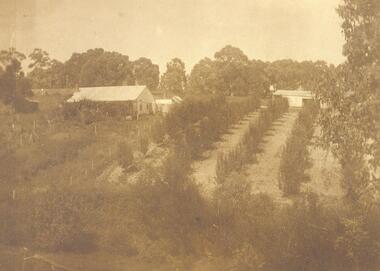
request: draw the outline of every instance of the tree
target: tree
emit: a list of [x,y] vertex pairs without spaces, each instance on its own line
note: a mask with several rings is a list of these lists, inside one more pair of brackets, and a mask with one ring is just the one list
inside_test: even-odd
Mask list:
[[151,60],[147,58],[142,57],[133,62],[134,77],[135,76],[137,86],[138,85],[145,85],[151,90],[156,90],[158,86],[159,82],[159,66],[155,64],[153,64]]
[[128,85],[132,85],[135,83],[135,79],[133,73],[132,63],[129,61],[129,57],[115,52],[103,52],[102,54],[92,57],[85,62],[81,69],[79,77],[79,86],[101,86]]
[[31,62],[28,66],[29,68],[44,69],[49,68],[51,63],[51,61],[48,53],[45,51],[41,49],[37,48],[35,48],[31,54],[29,56]]
[[21,65],[22,61],[26,59],[25,55],[17,51],[15,48],[12,47],[7,50],[1,50],[0,53],[0,63],[3,68],[11,65],[16,74],[18,74],[22,69]]
[[268,65],[266,63],[259,60],[251,60],[248,65],[247,70],[248,68],[248,80],[247,80],[249,87],[249,89],[253,91],[261,96],[268,92],[270,87],[270,82],[268,77],[265,71],[266,66]]
[[178,58],[174,58],[168,63],[167,64],[167,68],[166,72],[162,75],[161,80],[160,89],[166,94],[170,94],[168,95],[175,94],[183,94],[185,89],[187,80],[186,78],[185,65],[183,61]]
[[54,59],[52,60],[47,52],[39,48],[35,48],[31,54],[29,55],[30,63],[28,66],[31,70],[28,74],[28,78],[30,78],[32,82],[33,88],[49,88],[64,87],[64,82],[61,78],[63,77],[63,64],[57,60]]
[[25,78],[22,69],[21,62],[25,59],[25,55],[17,51],[13,47],[8,50],[0,51],[0,100],[4,102],[2,103],[14,105],[15,101],[20,98],[22,99],[26,96],[31,96],[32,93],[30,89],[31,85],[27,78]]
[[68,87],[75,87],[79,86],[80,79],[80,75],[82,68],[86,63],[88,61],[93,58],[95,58],[103,54],[104,53],[104,49],[100,48],[96,48],[94,49],[90,49],[83,53],[73,53],[69,60],[68,60],[64,63],[65,67],[65,74],[64,72],[65,80],[65,86]]
[[215,53],[214,57],[215,56],[217,71],[219,75],[223,80],[223,84],[221,84],[217,87],[221,90],[220,91],[227,95],[237,94],[238,95],[244,95],[248,94],[249,90],[248,79],[248,71],[247,67],[249,62],[248,57],[238,48],[228,45],[219,51]]
[[216,63],[209,58],[204,58],[197,63],[193,68],[190,75],[188,85],[188,90],[193,93],[208,94],[215,94],[218,90],[218,85],[221,85],[220,79],[221,79],[218,75],[216,68]]
[[328,107],[321,113],[320,122],[322,129],[322,141],[326,147],[330,147],[342,164],[344,175],[344,183],[347,189],[349,197],[353,203],[357,203],[363,193],[376,179],[374,175],[380,163],[376,156],[379,149],[380,129],[380,72],[379,58],[380,54],[380,27],[380,3],[376,0],[345,0],[338,10],[339,15],[343,18],[342,26],[346,41],[344,48],[344,54],[347,58],[347,62],[335,69],[326,71],[322,80],[316,89],[317,97]]

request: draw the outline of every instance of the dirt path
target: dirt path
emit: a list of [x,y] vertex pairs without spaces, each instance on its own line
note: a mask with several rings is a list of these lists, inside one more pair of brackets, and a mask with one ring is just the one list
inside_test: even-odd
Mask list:
[[252,183],[252,194],[265,193],[271,196],[276,200],[283,201],[282,193],[278,186],[278,176],[282,149],[288,137],[297,118],[299,110],[291,109],[291,112],[286,113],[276,121],[274,123],[272,127],[264,138],[261,147],[262,151],[258,154],[256,163],[249,165],[244,172],[247,177]]
[[217,158],[219,153],[224,152],[228,152],[237,146],[245,133],[248,130],[249,124],[257,120],[259,113],[257,112],[253,112],[248,115],[236,125],[230,129],[229,133],[225,134],[222,138],[222,140],[214,144],[212,149],[204,153],[204,160],[195,161],[192,166],[193,171],[194,171],[192,176],[195,182],[199,185],[201,192],[205,195],[210,195],[216,186],[216,172]]

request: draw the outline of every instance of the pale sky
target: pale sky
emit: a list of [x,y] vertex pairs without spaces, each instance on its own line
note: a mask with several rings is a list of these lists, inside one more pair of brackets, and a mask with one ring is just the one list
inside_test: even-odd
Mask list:
[[179,57],[184,61],[189,72],[194,64],[204,57],[213,57],[214,53],[229,44],[240,48],[251,58],[271,61],[279,59],[290,58],[296,60],[324,60],[330,63],[338,64],[343,61],[342,48],[344,41],[340,27],[341,22],[335,10],[341,0],[0,0],[0,49],[6,49],[11,45],[27,55],[35,48],[41,48],[49,52],[51,57],[63,61],[68,59],[73,52],[81,52],[98,47],[128,55],[133,61],[141,56],[151,58],[153,62],[159,64],[162,73],[167,62],[174,57]]

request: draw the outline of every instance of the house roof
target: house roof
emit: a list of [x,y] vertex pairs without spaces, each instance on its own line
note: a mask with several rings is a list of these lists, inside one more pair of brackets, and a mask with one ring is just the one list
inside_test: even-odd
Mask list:
[[91,87],[79,88],[79,92],[74,93],[72,97],[68,99],[68,102],[75,102],[83,100],[98,101],[133,101],[137,99],[142,93],[146,88],[146,86],[108,86],[104,87]]
[[273,95],[280,96],[290,96],[299,97],[312,98],[313,96],[311,92],[312,91],[300,90],[276,90]]

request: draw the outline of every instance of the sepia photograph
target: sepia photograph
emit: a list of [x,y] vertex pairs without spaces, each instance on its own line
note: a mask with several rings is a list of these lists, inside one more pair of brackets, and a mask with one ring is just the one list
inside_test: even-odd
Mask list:
[[0,271],[334,271],[380,271],[380,0],[30,0],[0,0]]

